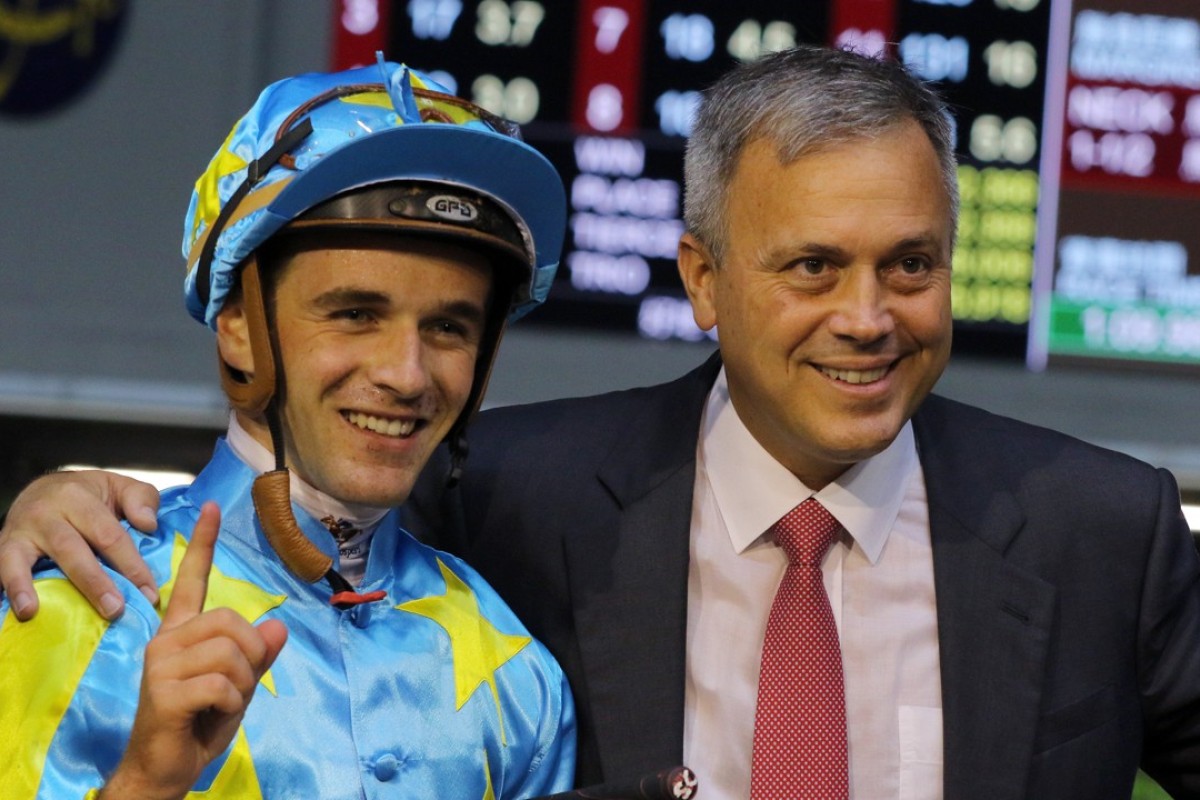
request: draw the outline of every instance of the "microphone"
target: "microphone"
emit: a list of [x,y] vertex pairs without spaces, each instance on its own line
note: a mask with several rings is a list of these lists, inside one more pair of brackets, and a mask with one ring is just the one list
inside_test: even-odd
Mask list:
[[622,783],[607,783],[541,797],[534,800],[691,800],[696,797],[698,781],[694,772],[685,766],[678,766],[638,778],[634,782]]

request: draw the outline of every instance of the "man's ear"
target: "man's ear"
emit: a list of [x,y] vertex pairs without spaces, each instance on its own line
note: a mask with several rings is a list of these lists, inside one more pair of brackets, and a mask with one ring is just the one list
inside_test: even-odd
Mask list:
[[692,306],[694,320],[701,329],[707,331],[712,329],[718,323],[714,299],[714,284],[717,266],[707,247],[690,233],[685,233],[680,240],[678,248],[677,263],[680,276]]
[[242,297],[228,301],[218,314],[216,319],[218,352],[221,360],[224,364],[242,374],[247,381],[252,378],[254,371],[254,359],[250,340],[249,325]]

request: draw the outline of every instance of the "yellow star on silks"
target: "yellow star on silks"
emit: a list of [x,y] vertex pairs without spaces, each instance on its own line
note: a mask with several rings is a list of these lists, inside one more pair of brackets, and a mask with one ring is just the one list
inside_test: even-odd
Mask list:
[[[248,621],[252,623],[272,609],[281,605],[286,599],[286,595],[272,595],[251,582],[226,576],[214,564],[209,575],[204,610],[221,607],[230,608]],[[176,574],[187,547],[187,540],[176,531],[171,561],[171,579],[160,588],[159,615],[167,607],[174,587]],[[269,670],[261,679],[263,685],[273,696],[277,693]]]
[[487,752],[488,751],[484,750],[484,766],[485,790],[481,800],[496,800],[493,786],[490,774],[490,767]]
[[240,800],[262,800],[263,797],[253,761],[244,727],[238,727],[233,749],[206,791],[189,791],[183,800],[202,800],[216,798],[236,797]]
[[444,628],[450,638],[456,691],[456,711],[460,710],[480,685],[487,682],[494,699],[500,721],[501,741],[505,742],[498,689],[495,682],[495,672],[532,641],[530,637],[503,634],[480,612],[477,600],[470,588],[441,561],[436,559],[446,585],[446,594],[417,599],[397,605],[396,609],[429,618]]

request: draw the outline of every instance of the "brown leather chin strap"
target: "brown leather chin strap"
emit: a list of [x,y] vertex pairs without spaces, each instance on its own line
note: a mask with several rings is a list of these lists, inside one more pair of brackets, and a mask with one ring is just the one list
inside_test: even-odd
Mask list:
[[333,560],[312,543],[297,524],[291,506],[289,473],[284,465],[284,443],[276,410],[272,403],[277,392],[276,359],[268,324],[260,271],[257,259],[251,254],[241,274],[242,297],[255,370],[250,379],[221,360],[220,373],[223,388],[233,408],[251,415],[268,417],[277,468],[256,478],[252,488],[252,496],[258,519],[268,542],[288,569],[303,580],[313,584],[322,579],[333,567]]
[[218,355],[222,387],[234,409],[256,416],[264,414],[276,391],[276,377],[275,360],[266,317],[266,309],[259,266],[255,255],[250,255],[241,274],[242,302],[247,321],[252,356],[254,361],[254,375],[249,378],[243,373],[231,367]]
[[333,566],[333,560],[314,545],[300,529],[294,517],[291,505],[289,471],[279,469],[259,475],[255,480],[252,489],[252,496],[257,515],[267,540],[288,569],[306,582],[314,583],[322,579]]

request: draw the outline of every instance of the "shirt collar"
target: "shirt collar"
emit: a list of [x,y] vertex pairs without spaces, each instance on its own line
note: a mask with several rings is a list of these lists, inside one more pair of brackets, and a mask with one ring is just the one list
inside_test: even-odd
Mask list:
[[730,402],[726,376],[723,368],[707,398],[698,451],[699,466],[705,471],[735,552],[741,553],[757,541],[774,523],[806,498],[816,496],[847,531],[872,564],[878,560],[899,513],[907,485],[919,465],[911,423],[906,423],[891,444],[883,451],[855,465],[829,485],[814,493],[764,449],[747,429]]

